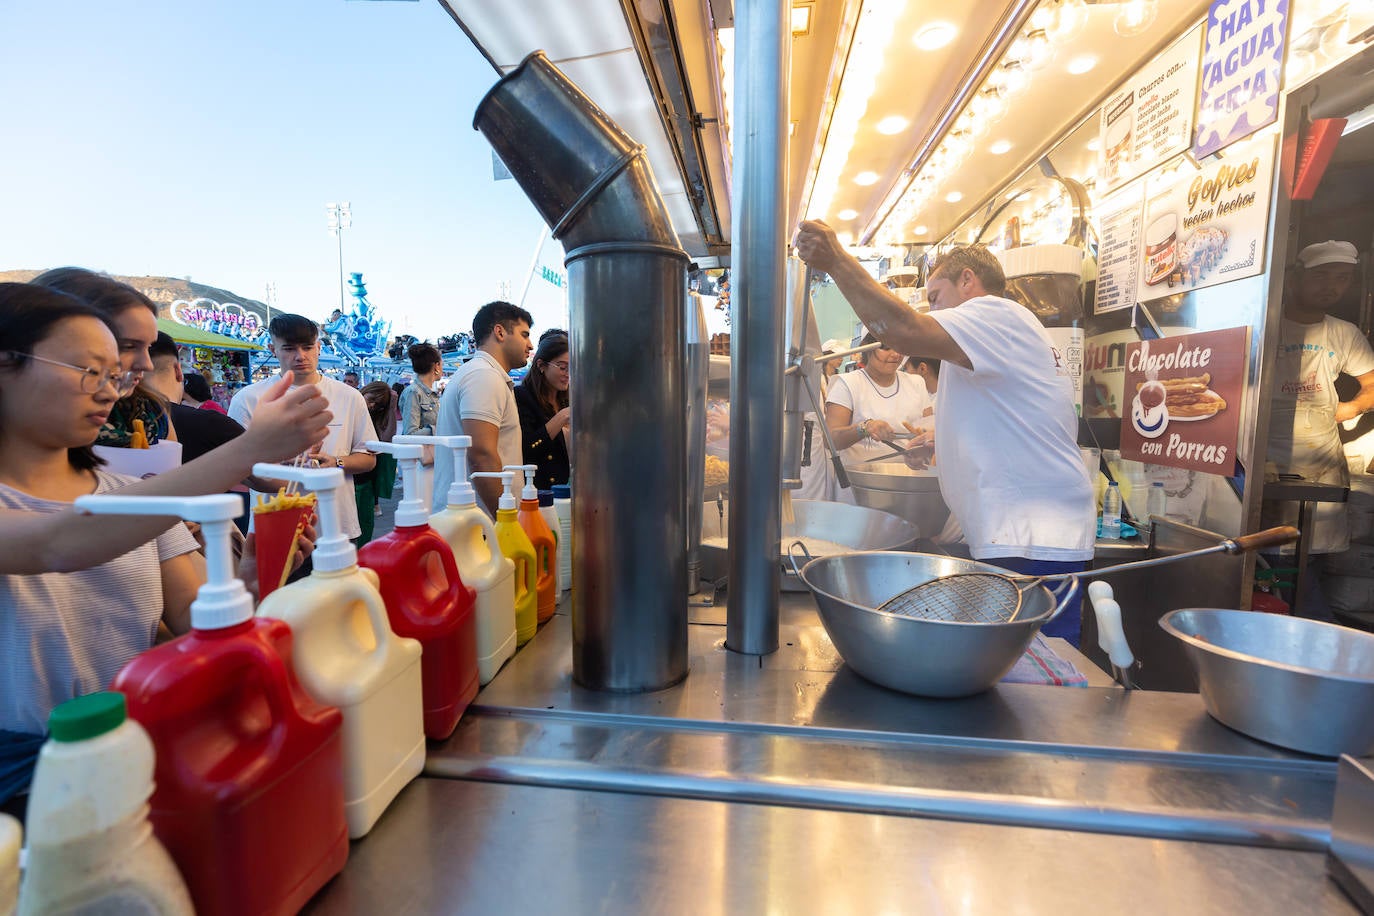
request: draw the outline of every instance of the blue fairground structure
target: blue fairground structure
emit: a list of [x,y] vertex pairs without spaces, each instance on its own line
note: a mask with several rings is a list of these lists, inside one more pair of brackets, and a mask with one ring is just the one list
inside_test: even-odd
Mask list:
[[349,286],[355,301],[353,308],[347,313],[336,312],[323,327],[322,354],[336,354],[345,365],[360,365],[369,359],[384,354],[387,348],[391,323],[381,321],[367,298],[367,292],[360,272],[350,273]]

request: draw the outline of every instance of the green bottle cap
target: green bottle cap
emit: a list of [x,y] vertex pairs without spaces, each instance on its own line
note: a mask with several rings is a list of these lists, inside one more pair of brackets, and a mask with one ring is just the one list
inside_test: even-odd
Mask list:
[[126,701],[122,693],[108,691],[91,694],[73,699],[54,708],[49,717],[48,725],[51,739],[61,742],[73,742],[93,738],[113,730],[126,720]]

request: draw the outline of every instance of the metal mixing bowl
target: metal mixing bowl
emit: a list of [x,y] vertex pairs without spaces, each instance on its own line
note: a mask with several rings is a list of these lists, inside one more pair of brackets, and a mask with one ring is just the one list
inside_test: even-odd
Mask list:
[[815,597],[825,629],[843,660],[863,677],[894,690],[928,697],[962,697],[989,689],[1007,674],[1026,650],[1039,628],[1058,614],[1053,595],[1045,585],[1026,590],[1022,611],[1015,622],[996,624],[963,623],[917,619],[872,610],[896,595],[931,578],[958,573],[1006,571],[977,561],[918,553],[864,552],[813,559],[799,573]]
[[870,462],[855,465],[846,469],[851,481],[851,491],[858,505],[887,512],[913,523],[924,537],[933,538],[940,534],[950,513],[940,493],[938,476],[934,471],[910,469],[900,460]]
[[1201,696],[1208,712],[1223,724],[1252,737],[1290,749],[1331,757],[1347,754],[1362,756],[1374,755],[1374,634],[1311,620],[1247,611],[1216,609],[1180,609],[1162,616],[1159,626],[1183,642],[1199,676]]

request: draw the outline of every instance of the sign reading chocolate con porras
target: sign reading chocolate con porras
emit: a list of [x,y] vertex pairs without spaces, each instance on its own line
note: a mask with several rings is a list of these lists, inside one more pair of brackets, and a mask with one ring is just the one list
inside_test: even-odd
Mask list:
[[1200,169],[1185,160],[1148,177],[1143,230],[1140,242],[1137,299],[1142,302],[1257,275],[1263,271],[1267,246],[1268,218],[1272,193],[1275,137],[1268,135],[1231,147],[1224,159],[1209,161]]
[[1232,328],[1127,344],[1122,419],[1121,453],[1124,458],[1229,476],[1233,474],[1236,463],[1240,407],[1248,349],[1249,328]]

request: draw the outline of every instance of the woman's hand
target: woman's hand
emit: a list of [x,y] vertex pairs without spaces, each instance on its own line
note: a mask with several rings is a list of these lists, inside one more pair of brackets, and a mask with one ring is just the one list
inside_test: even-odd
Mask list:
[[865,422],[865,429],[869,437],[876,440],[887,442],[891,441],[895,431],[890,424],[885,421],[878,419],[870,419]]
[[[258,591],[258,578],[256,548],[256,534],[249,533],[237,569],[237,574],[256,601],[261,600]],[[313,524],[315,514],[311,512],[297,540],[297,547],[292,564],[292,572],[301,568],[305,561],[313,552],[318,533]]]
[[556,437],[559,433],[568,428],[570,421],[570,408],[566,407],[559,410],[546,424],[546,430],[551,438]]
[[933,456],[934,444],[934,430],[927,427],[919,427],[903,420],[904,427],[914,436],[903,459],[907,466],[916,470],[923,470],[929,468]]
[[327,408],[327,403],[315,385],[309,385],[290,390],[291,377],[286,375],[264,393],[242,438],[244,447],[248,448],[255,462],[276,462],[291,459],[303,452],[312,451],[324,441],[332,415]]

